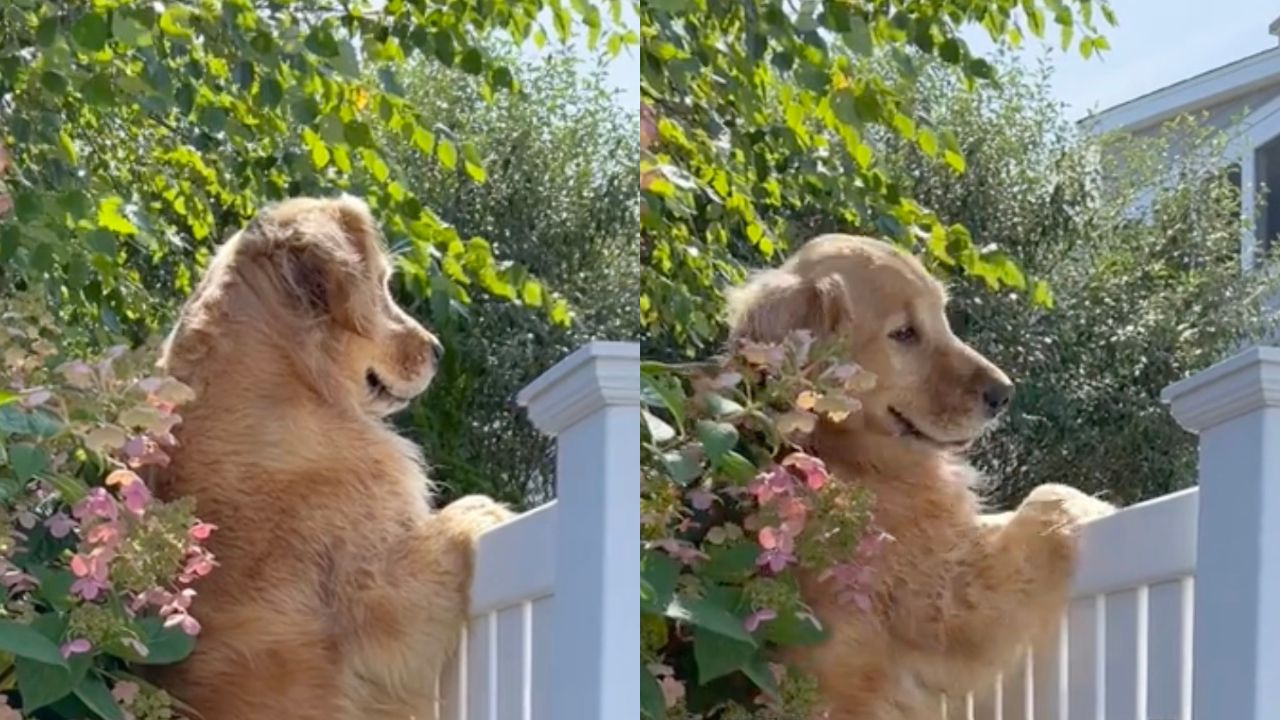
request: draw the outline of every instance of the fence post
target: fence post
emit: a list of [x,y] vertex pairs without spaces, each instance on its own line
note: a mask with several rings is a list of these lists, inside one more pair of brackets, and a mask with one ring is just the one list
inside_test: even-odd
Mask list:
[[593,341],[568,356],[524,389],[517,398],[541,432],[557,438],[556,580],[553,613],[551,709],[554,720],[603,720],[607,718],[638,717],[639,679],[639,428],[639,344]]
[[1199,509],[1194,611],[1193,717],[1202,720],[1273,720],[1280,717],[1280,347],[1254,347],[1167,388],[1161,396],[1181,426],[1199,435]]

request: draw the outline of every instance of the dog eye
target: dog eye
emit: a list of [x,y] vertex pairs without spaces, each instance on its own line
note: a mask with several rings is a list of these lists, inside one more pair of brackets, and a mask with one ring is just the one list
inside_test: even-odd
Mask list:
[[918,334],[915,328],[911,325],[905,325],[890,332],[889,337],[893,340],[900,343],[911,343],[918,339]]

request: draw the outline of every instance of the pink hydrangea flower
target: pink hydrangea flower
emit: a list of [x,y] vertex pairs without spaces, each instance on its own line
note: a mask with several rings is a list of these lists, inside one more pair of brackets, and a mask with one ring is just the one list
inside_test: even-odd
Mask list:
[[706,510],[710,508],[716,499],[715,494],[700,487],[689,492],[688,495],[691,505],[697,510]]
[[195,541],[203,541],[208,539],[218,526],[208,523],[200,522],[193,526],[188,530],[188,534],[191,539]]
[[773,620],[778,617],[775,610],[767,608],[755,611],[744,620],[744,627],[747,632],[753,633],[765,622]]
[[54,538],[60,539],[65,537],[78,527],[78,522],[61,511],[59,511],[47,519],[44,524]]
[[759,544],[764,550],[757,559],[757,565],[766,568],[775,573],[779,572],[796,559],[794,553],[794,540],[790,535],[779,529],[771,527],[765,527],[759,532],[758,539]]
[[816,491],[821,489],[828,481],[830,477],[825,465],[820,459],[801,452],[794,452],[787,456],[782,463],[786,467],[793,468],[800,473],[806,485],[812,490]]
[[73,655],[78,654],[84,654],[90,652],[92,648],[91,644],[87,639],[79,638],[63,644],[60,648],[63,658],[68,658]]
[[671,708],[677,705],[685,696],[685,684],[671,676],[665,676],[659,679],[659,684],[663,694],[665,704],[667,708]]
[[113,521],[118,518],[118,506],[108,491],[101,487],[93,487],[82,500],[74,505],[72,509],[72,515],[78,520],[82,521],[94,517],[98,517]]
[[691,565],[700,560],[709,557],[695,548],[690,542],[671,538],[666,538],[654,542],[654,546],[664,550],[674,558],[687,565]]
[[207,575],[217,566],[211,553],[201,548],[194,548],[190,553],[187,559],[182,572],[179,576],[179,582],[189,583]]
[[763,505],[769,503],[775,496],[791,494],[795,485],[795,477],[783,467],[776,464],[767,470],[757,475],[748,485],[748,491],[756,497],[757,502]]
[[91,545],[107,548],[114,548],[123,538],[124,531],[119,521],[110,521],[94,525],[85,534],[85,541]]
[[111,693],[116,702],[123,705],[128,705],[132,703],[139,693],[141,689],[139,685],[135,683],[127,681],[118,681]]
[[88,556],[78,553],[71,558],[70,568],[77,579],[72,584],[71,593],[87,601],[93,601],[105,590],[109,587],[109,561],[114,558],[112,554],[99,549],[92,551]]
[[36,588],[39,583],[37,579],[14,566],[8,566],[0,571],[0,584],[4,585],[11,593],[27,591]]

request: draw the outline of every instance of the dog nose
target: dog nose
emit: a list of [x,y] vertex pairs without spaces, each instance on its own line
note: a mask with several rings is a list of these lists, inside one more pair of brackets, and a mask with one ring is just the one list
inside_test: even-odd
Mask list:
[[988,384],[982,394],[988,416],[994,418],[1003,412],[1008,406],[1013,395],[1014,386],[1007,381],[995,380]]
[[435,337],[431,337],[429,341],[430,350],[434,363],[438,365],[444,356],[445,349],[442,343]]

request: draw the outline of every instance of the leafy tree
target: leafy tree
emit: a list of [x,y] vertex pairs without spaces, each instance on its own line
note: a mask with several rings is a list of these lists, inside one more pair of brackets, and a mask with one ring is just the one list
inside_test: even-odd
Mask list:
[[1047,66],[1033,72],[1005,62],[996,88],[974,96],[940,72],[913,79],[912,103],[956,131],[968,168],[960,177],[911,146],[886,135],[882,157],[889,172],[903,179],[904,188],[950,222],[964,223],[977,239],[1007,248],[1027,270],[1052,282],[1058,299],[1053,310],[1031,307],[1009,293],[992,294],[972,280],[958,279],[953,288],[956,330],[1009,371],[1019,385],[1009,417],[975,452],[976,459],[990,471],[992,500],[1007,505],[1040,483],[1065,481],[1124,504],[1160,495],[1195,483],[1195,438],[1181,429],[1158,399],[1163,387],[1226,356],[1245,342],[1274,330],[1280,317],[1265,301],[1280,290],[1273,258],[1247,273],[1240,268],[1240,238],[1251,226],[1241,219],[1238,180],[1222,170],[1225,136],[1184,119],[1153,140],[1089,136],[1065,119],[1063,108],[1051,98]]
[[[591,3],[529,0],[489,3],[394,0],[387,2],[196,0],[160,4],[131,0],[94,2],[15,0],[0,10],[0,126],[14,163],[5,181],[13,212],[0,228],[0,287],[5,293],[42,287],[57,304],[66,323],[141,337],[158,327],[189,288],[212,243],[237,228],[264,203],[292,195],[347,190],[370,200],[391,237],[408,244],[401,265],[422,288],[462,298],[458,277],[441,271],[441,256],[463,239],[418,196],[401,158],[389,157],[384,146],[391,135],[414,145],[416,162],[433,162],[483,183],[486,170],[471,140],[413,106],[404,96],[404,69],[415,57],[477,77],[486,99],[517,88],[509,63],[484,50],[484,40],[545,42],[548,33],[565,40],[579,27],[614,54],[636,36],[614,26],[622,11],[618,0],[605,11]],[[518,267],[498,264],[488,243],[477,238],[462,243],[461,272],[486,292],[516,302],[538,296],[550,317],[562,324],[569,318],[566,303]],[[544,14],[554,28],[542,28]]]
[[[480,235],[491,241],[495,255],[550,280],[575,311],[570,323],[561,324],[497,297],[477,297],[461,311],[449,311],[409,288],[401,288],[401,300],[416,316],[428,317],[447,348],[441,373],[427,397],[403,418],[402,426],[423,445],[433,465],[433,477],[447,496],[481,491],[526,506],[547,500],[553,492],[553,446],[514,408],[514,393],[578,346],[591,338],[632,339],[639,333],[637,305],[639,260],[636,250],[637,204],[634,175],[638,156],[633,114],[618,106],[603,84],[602,72],[581,70],[572,54],[564,51],[540,64],[515,71],[520,91],[501,95],[492,103],[483,102],[483,86],[456,73],[411,73],[405,95],[419,109],[451,127],[466,128],[489,175],[483,186],[437,165],[411,164],[414,147],[397,141],[387,147],[392,158],[404,158],[414,187],[462,237]],[[468,280],[446,252],[441,265],[454,281],[468,288]],[[537,295],[522,297],[525,306],[539,302]]]
[[[966,167],[956,134],[910,106],[872,59],[883,54],[911,77],[926,59],[943,64],[970,88],[987,86],[994,73],[989,62],[973,55],[960,35],[964,28],[979,24],[999,46],[1018,45],[1026,32],[1040,38],[1046,31],[1046,10],[1057,25],[1062,48],[1074,47],[1086,57],[1109,47],[1097,31],[1095,12],[1108,22],[1115,22],[1107,2],[1050,0],[1045,2],[860,0],[789,3],[782,0],[651,0],[641,5],[642,102],[653,111],[655,147],[642,161],[642,251],[644,258],[641,311],[651,339],[650,354],[693,355],[719,338],[720,286],[741,279],[743,262],[769,261],[808,230],[789,221],[792,214],[820,215],[844,230],[859,228],[912,245],[923,243],[933,263],[977,275],[995,287],[1027,288],[1025,276],[1003,250],[980,248],[961,225],[946,225],[881,169],[870,136],[877,129],[893,133],[961,172]],[[1034,299],[1047,303],[1047,286],[1032,283]]]

